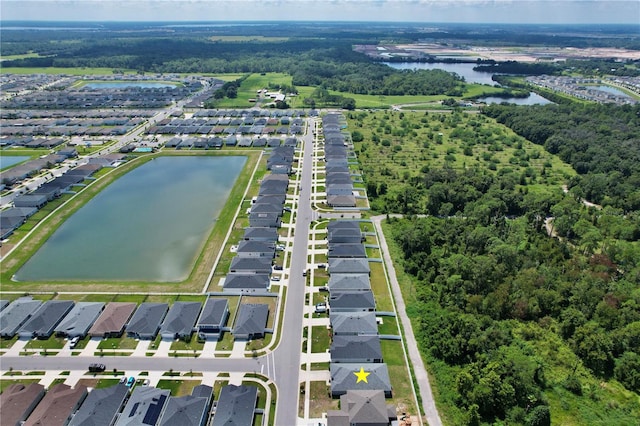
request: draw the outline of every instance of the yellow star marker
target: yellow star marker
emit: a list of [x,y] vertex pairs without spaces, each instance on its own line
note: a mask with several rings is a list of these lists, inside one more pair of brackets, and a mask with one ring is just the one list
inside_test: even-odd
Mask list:
[[357,378],[356,384],[362,382],[360,381],[364,381],[366,383],[368,383],[367,378],[371,373],[369,372],[365,372],[362,366],[359,372],[353,372],[353,373]]

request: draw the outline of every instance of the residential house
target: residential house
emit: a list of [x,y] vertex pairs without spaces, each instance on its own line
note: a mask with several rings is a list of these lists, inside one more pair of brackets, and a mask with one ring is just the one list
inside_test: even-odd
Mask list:
[[234,385],[227,385],[222,388],[217,402],[215,414],[211,426],[253,426],[254,422],[254,414],[257,402],[257,387],[253,386],[242,385],[238,386]]
[[384,392],[381,390],[351,390],[340,396],[340,410],[331,410],[327,412],[327,426],[389,426],[393,424],[397,424],[396,406],[386,404]]
[[153,303],[145,302],[140,305],[129,322],[126,327],[127,336],[133,338],[144,340],[153,340],[159,331],[160,325],[168,310],[168,303]]
[[35,338],[49,338],[53,333],[55,328],[73,307],[74,301],[52,300],[48,300],[41,305],[33,314],[29,320],[18,330],[19,337]]
[[375,311],[375,300],[371,290],[365,290],[363,291],[331,291],[329,299],[329,305],[332,312],[364,312],[368,311],[373,312]]
[[78,302],[68,314],[64,318],[54,330],[57,335],[71,338],[76,337],[84,338],[86,335],[89,329],[101,313],[104,308],[105,304],[101,302]]
[[365,274],[370,275],[371,270],[367,258],[330,258],[328,261],[328,270],[330,274]]
[[17,298],[7,307],[0,312],[0,335],[4,338],[12,338],[24,323],[28,321],[41,305],[43,301],[37,300],[33,300],[31,296]]
[[166,316],[160,328],[160,332],[162,339],[175,339],[190,340],[192,334],[194,330],[195,323],[200,313],[203,304],[199,302],[174,302]]
[[136,310],[137,304],[132,302],[109,302],[89,331],[89,335],[93,337],[101,337],[105,338],[110,337],[120,337],[123,333],[126,325],[135,310]]
[[330,322],[334,336],[344,335],[359,336],[369,336],[378,334],[378,328],[375,313],[373,312],[332,312],[330,315]]
[[379,363],[383,362],[380,340],[379,336],[335,335],[331,344],[330,350],[331,358],[331,362],[338,363]]
[[7,386],[0,395],[0,416],[3,425],[12,426],[20,426],[34,410],[45,394],[45,389],[43,385],[36,383],[23,384],[21,383],[14,383]]
[[204,426],[207,424],[213,391],[212,387],[204,385],[198,385],[192,390],[192,394],[181,397],[170,397],[164,408],[159,422],[159,426]]
[[62,426],[67,425],[72,415],[80,406],[85,399],[88,393],[87,387],[78,383],[74,388],[62,383],[51,386],[38,405],[25,422],[23,426]]
[[114,424],[121,409],[129,393],[129,389],[125,384],[121,383],[105,388],[96,388],[91,391],[71,420],[68,426],[110,426]]
[[382,390],[386,398],[392,397],[392,389],[387,366],[385,363],[330,363],[331,391],[332,397],[338,397],[344,394],[348,391],[357,390]]
[[237,314],[233,330],[234,340],[250,340],[264,337],[269,312],[269,308],[267,304],[241,304]]
[[170,396],[170,391],[165,389],[158,389],[154,387],[144,386],[136,386],[121,414],[119,416],[115,426],[132,426],[157,425],[164,407]]
[[223,284],[223,291],[231,291],[252,292],[256,290],[266,290],[269,286],[270,283],[269,274],[261,273],[229,273],[226,277]]
[[228,299],[223,299],[208,297],[206,301],[196,325],[196,327],[199,339],[207,341],[218,341],[229,316],[229,308]]

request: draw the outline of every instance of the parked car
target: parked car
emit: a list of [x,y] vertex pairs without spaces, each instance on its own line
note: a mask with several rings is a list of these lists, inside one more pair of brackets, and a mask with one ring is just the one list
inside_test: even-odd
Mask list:
[[69,340],[69,348],[72,349],[76,346],[80,339],[79,335]]
[[329,292],[329,287],[327,286],[323,286],[319,288],[319,291],[324,292]]
[[326,302],[320,302],[322,303],[317,303],[315,306],[315,313],[319,313],[318,314],[322,313],[326,313],[328,309],[327,306]]
[[93,363],[89,365],[89,371],[92,372],[101,372],[105,371],[106,367],[104,364]]
[[135,377],[131,376],[132,377],[129,377],[126,383],[127,388],[128,387],[132,387],[135,383]]

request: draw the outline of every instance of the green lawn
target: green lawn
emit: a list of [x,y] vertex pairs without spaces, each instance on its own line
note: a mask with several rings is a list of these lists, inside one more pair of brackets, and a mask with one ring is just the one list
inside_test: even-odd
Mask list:
[[330,330],[323,326],[313,326],[312,329],[312,336],[311,349],[312,353],[322,353],[326,352],[330,345]]

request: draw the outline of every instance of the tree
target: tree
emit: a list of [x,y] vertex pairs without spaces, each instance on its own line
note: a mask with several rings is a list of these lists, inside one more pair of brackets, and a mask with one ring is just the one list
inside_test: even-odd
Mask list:
[[626,388],[635,392],[640,392],[640,356],[636,352],[628,351],[615,361],[614,377],[623,384]]

